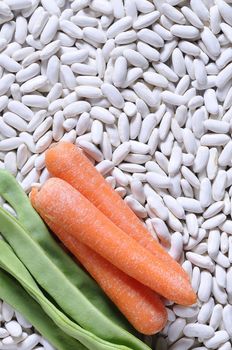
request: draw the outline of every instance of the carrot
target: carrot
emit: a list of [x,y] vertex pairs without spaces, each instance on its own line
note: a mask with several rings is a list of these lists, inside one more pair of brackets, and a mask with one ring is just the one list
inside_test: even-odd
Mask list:
[[137,331],[144,334],[149,335],[157,333],[164,327],[167,320],[167,312],[159,296],[148,288],[124,273],[99,255],[90,248],[80,242],[73,237],[61,230],[60,226],[55,223],[50,222],[49,226],[67,248],[79,261],[96,281],[101,287],[106,294],[124,315]]
[[173,269],[177,271],[185,278],[189,280],[188,276],[181,266],[172,258],[169,255],[160,244],[156,241],[142,224],[138,218],[122,199],[111,187],[83,153],[81,149],[70,143],[62,142],[57,144],[53,147],[46,151],[45,156],[47,169],[53,176],[58,177],[66,181],[79,191],[116,225],[150,251],[159,259],[165,261],[170,266],[170,271]]
[[188,305],[192,304],[196,301],[196,297],[188,281],[174,269],[170,270],[170,266],[165,262],[159,259],[124,232],[113,223],[87,199],[70,185],[61,179],[55,178],[51,178],[44,184],[40,190],[36,189],[32,190],[32,204],[37,210],[46,222],[57,223],[67,234],[72,236],[88,246],[114,265],[127,274],[168,299],[183,305]]

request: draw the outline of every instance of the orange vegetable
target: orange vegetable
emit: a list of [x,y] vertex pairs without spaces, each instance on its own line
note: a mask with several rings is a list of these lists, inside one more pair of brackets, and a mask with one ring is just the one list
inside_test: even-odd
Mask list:
[[80,192],[116,225],[150,251],[160,260],[162,260],[169,264],[170,271],[174,270],[180,272],[178,273],[188,280],[189,280],[188,276],[179,264],[173,259],[169,255],[158,242],[154,240],[154,239],[148,231],[142,224],[138,218],[122,199],[111,187],[105,180],[103,177],[95,168],[84,154],[81,149],[70,143],[62,142],[55,145],[46,152],[45,156],[47,169],[53,176],[58,177],[66,181]]
[[40,190],[36,189],[32,190],[32,204],[37,210],[46,222],[55,223],[60,226],[61,230],[74,237],[95,251],[107,260],[124,272],[168,299],[183,305],[188,305],[192,304],[197,300],[189,282],[173,268],[170,271],[170,266],[165,262],[159,259],[124,232],[113,223],[87,199],[70,185],[61,179],[55,178],[51,178],[44,184]]
[[148,288],[124,273],[91,249],[63,231],[61,230],[60,226],[55,223],[49,223],[50,228],[55,232],[62,242],[73,254],[102,288],[106,294],[114,303],[138,332],[148,335],[151,335],[157,333],[164,327],[167,320],[167,312],[159,296]]

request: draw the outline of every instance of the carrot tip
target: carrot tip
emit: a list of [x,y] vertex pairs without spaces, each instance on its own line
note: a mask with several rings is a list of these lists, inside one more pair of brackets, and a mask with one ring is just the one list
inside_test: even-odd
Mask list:
[[36,187],[34,186],[29,194],[29,197],[31,202],[33,206],[35,205],[36,197],[39,191],[39,189],[36,185]]

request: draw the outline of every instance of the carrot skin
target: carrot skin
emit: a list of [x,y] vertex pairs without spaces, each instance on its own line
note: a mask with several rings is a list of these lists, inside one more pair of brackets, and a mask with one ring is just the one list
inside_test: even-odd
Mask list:
[[33,189],[31,197],[32,204],[46,222],[56,223],[69,235],[74,237],[95,251],[118,268],[133,278],[170,300],[183,305],[190,305],[196,302],[196,296],[187,280],[175,270],[170,271],[170,267],[167,263],[159,259],[149,251],[143,247],[136,241],[120,229],[80,193],[63,180],[56,178],[50,178],[42,187],[40,191]]
[[167,313],[163,303],[158,295],[145,286],[118,269],[91,249],[60,229],[60,226],[55,223],[49,223],[50,227],[56,234],[69,251],[74,255],[101,287],[106,294],[114,303],[138,332],[148,335],[152,335],[160,331],[165,326],[167,319]]
[[137,241],[144,247],[153,253],[157,258],[167,262],[170,267],[170,271],[173,269],[177,271],[185,278],[189,280],[187,273],[183,269],[164,249],[152,236],[146,228],[142,224],[138,218],[134,213],[122,199],[111,187],[105,180],[103,176],[99,173],[84,154],[81,149],[70,143],[64,142],[60,142],[45,152],[45,157],[46,165],[48,170],[54,177],[58,177],[66,181],[70,184],[82,194],[101,211],[116,225]]

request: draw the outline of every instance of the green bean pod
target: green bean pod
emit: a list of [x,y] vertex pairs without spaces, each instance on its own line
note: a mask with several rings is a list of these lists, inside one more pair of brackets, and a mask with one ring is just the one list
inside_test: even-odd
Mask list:
[[[110,342],[130,346],[134,350],[146,350],[149,348],[138,339],[119,326],[108,317],[95,305],[88,300],[88,296],[84,295],[81,290],[74,286],[61,269],[55,264],[47,253],[31,236],[18,221],[5,211],[0,208],[0,215],[1,231],[4,237],[12,247],[20,259],[28,269],[36,280],[52,297],[64,312],[85,329],[99,337]],[[11,204],[10,198],[6,194],[2,196]],[[27,220],[33,221],[28,211],[27,213],[28,217]],[[17,191],[12,192],[12,196],[19,193]],[[0,175],[0,185],[2,183]],[[46,238],[44,244],[46,247]],[[8,188],[4,193],[8,192]],[[18,199],[17,196],[13,197]],[[0,194],[2,194],[1,189]]]
[[69,350],[73,349],[84,350],[88,349],[77,340],[69,336],[60,329],[48,316],[43,310],[39,304],[27,293],[16,280],[7,273],[4,270],[0,269],[0,298],[7,302],[9,304],[15,309],[26,317],[26,318],[47,340],[55,346],[57,350]]
[[[71,320],[54,305],[46,297],[39,288],[34,280],[25,267],[22,263],[14,253],[10,246],[5,242],[1,240],[0,243],[0,267],[6,271],[14,277],[23,287],[41,306],[46,313],[60,329],[66,333],[70,336],[78,340],[85,346],[90,350],[134,350],[135,348],[130,346],[130,344],[123,345],[106,341],[102,339],[82,328]],[[80,348],[70,348],[70,350],[79,349]],[[147,350],[149,349],[147,346],[143,348]],[[6,212],[6,216],[8,215]]]

